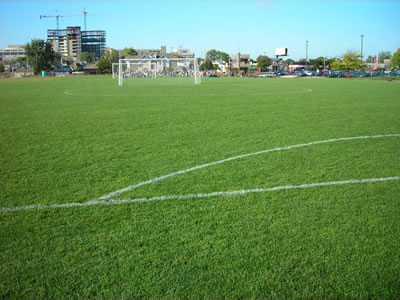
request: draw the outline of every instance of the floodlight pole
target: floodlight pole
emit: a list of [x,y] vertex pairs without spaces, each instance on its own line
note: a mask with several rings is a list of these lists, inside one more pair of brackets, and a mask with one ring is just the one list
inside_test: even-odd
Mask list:
[[308,39],[306,42],[306,68],[307,70],[308,62]]
[[363,41],[364,35],[361,35],[361,62],[363,59]]

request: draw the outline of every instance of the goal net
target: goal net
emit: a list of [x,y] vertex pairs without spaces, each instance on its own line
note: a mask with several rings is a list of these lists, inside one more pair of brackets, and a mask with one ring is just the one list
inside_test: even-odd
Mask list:
[[112,64],[113,78],[118,77],[118,84],[122,86],[126,78],[165,78],[171,77],[184,78],[184,77],[193,79],[194,84],[201,84],[201,76],[196,58],[153,58],[155,59],[147,58],[141,59],[120,59],[118,64]]
[[157,78],[157,68],[156,63],[150,61],[142,62],[128,62],[121,63],[112,63],[112,75],[113,79],[121,74],[123,78]]

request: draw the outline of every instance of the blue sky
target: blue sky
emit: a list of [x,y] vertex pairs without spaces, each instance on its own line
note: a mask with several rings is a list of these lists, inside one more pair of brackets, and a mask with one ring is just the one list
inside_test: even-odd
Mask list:
[[[143,48],[158,48],[162,45],[167,46],[167,50],[180,47],[191,49],[198,57],[204,57],[205,52],[210,49],[217,49],[233,55],[238,52],[251,55],[255,60],[260,53],[273,57],[275,48],[286,46],[289,50],[289,58],[296,59],[306,57],[306,41],[308,40],[308,58],[322,56],[333,57],[342,55],[349,50],[360,51],[362,33],[364,37],[363,56],[375,55],[382,51],[395,52],[400,46],[400,0],[247,0],[205,0],[199,1],[177,0],[136,0],[126,1],[82,0],[60,1],[56,0],[38,1],[0,0],[0,48],[4,48],[8,45],[24,44],[34,38],[47,39],[47,30],[56,28],[56,18],[40,19],[40,15],[55,15],[57,10],[60,15],[80,14],[85,7],[89,15],[87,21],[88,30],[107,30],[107,47],[118,49],[126,47]],[[71,26],[84,26],[83,16],[60,17],[60,28]]]

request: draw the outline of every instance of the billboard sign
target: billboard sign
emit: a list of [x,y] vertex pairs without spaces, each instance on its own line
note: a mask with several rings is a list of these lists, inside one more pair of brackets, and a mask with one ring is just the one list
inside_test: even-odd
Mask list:
[[288,48],[275,48],[275,55],[278,56],[287,56],[288,54]]

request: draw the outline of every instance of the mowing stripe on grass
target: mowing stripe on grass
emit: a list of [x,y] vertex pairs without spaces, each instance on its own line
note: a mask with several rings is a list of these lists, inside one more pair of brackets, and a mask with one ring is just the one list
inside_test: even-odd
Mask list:
[[384,135],[367,136],[349,137],[331,139],[300,144],[283,147],[274,148],[246,154],[236,156],[217,161],[212,162],[192,167],[187,169],[181,170],[165,175],[135,184],[119,190],[112,192],[101,197],[93,200],[90,202],[96,202],[99,200],[107,200],[120,195],[123,193],[133,190],[141,186],[146,185],[167,179],[168,178],[183,174],[204,168],[243,158],[266,153],[292,149],[333,142],[354,140],[361,139],[383,138],[386,137],[399,137],[400,134],[386,134]]
[[335,181],[327,182],[296,185],[279,186],[270,188],[260,188],[245,190],[231,191],[207,193],[180,195],[175,195],[159,196],[147,198],[123,199],[105,201],[107,200],[99,200],[81,203],[71,203],[47,205],[33,205],[21,207],[7,208],[1,208],[0,212],[7,212],[29,210],[52,209],[60,208],[83,207],[87,207],[99,205],[118,205],[130,203],[145,202],[178,199],[189,199],[202,198],[219,197],[241,195],[252,193],[270,192],[277,191],[297,189],[305,189],[318,187],[340,185],[381,182],[392,181],[400,181],[400,176],[394,176],[394,177],[359,179],[354,179],[342,181]]
[[[80,89],[73,89],[64,91],[64,94],[72,96],[94,96],[92,95],[103,97],[131,97],[135,95],[133,94],[120,94],[116,93],[112,94],[96,94],[88,92],[91,90],[96,91],[98,91],[98,89],[86,88],[82,88]],[[271,93],[249,93],[245,95],[250,96],[262,96],[273,95],[288,94],[292,94],[305,93],[312,92],[312,89],[306,88],[303,89],[298,91],[279,92]],[[187,95],[173,95],[169,94],[169,96],[174,97],[187,97]],[[223,96],[239,96],[239,94],[228,94],[224,93]],[[214,96],[222,96],[219,94],[208,94],[204,96],[208,96],[206,97]],[[154,97],[154,95],[140,95],[140,97]],[[87,91],[83,93],[74,93],[77,91]]]

